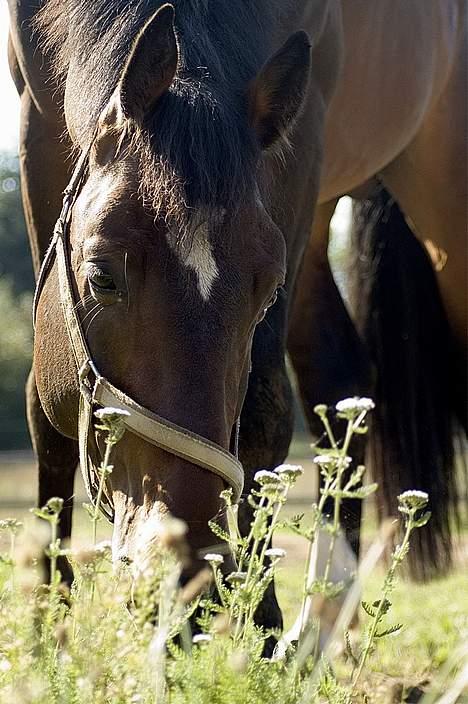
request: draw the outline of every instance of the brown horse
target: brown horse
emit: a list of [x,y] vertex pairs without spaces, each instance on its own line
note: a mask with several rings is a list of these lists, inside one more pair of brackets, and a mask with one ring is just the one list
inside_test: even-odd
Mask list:
[[[241,407],[240,452],[248,491],[255,469],[275,466],[286,457],[293,428],[291,393],[284,366],[288,311],[295,290],[288,344],[313,430],[312,405],[370,390],[368,356],[334,284],[327,258],[328,227],[337,197],[382,179],[422,235],[449,254],[440,287],[456,336],[463,312],[449,302],[461,288],[459,244],[464,221],[460,195],[466,175],[454,155],[464,153],[463,3],[449,0],[358,0],[342,4],[336,0],[288,2],[234,0],[220,5],[202,0],[179,0],[173,9],[159,2],[47,0],[37,23],[37,3],[9,1],[12,20],[10,65],[22,100],[21,164],[24,202],[35,267],[39,271],[70,174],[69,151],[90,153],[69,222],[68,254],[81,326],[98,369],[145,408],[228,451]],[[57,265],[53,263],[38,301],[34,369],[28,388],[28,416],[39,465],[41,504],[54,494],[68,499],[62,533],[70,535],[74,471],[78,460],[78,374],[60,307]],[[188,521],[194,569],[199,551],[213,543],[206,523],[220,508],[218,496],[224,482],[217,476],[128,432],[116,451],[109,490],[116,510],[114,541],[116,559],[132,557],[138,528],[168,510]],[[258,617],[266,625],[279,625],[281,618],[272,592]],[[348,533],[357,548],[358,511],[351,505],[346,516]],[[403,467],[401,477],[387,480],[396,492],[414,479]],[[241,502],[240,529],[249,526],[249,507]],[[430,468],[417,488],[433,487]],[[449,466],[441,466],[435,478],[449,481]],[[98,447],[91,442],[90,460],[99,462]],[[279,286],[277,301],[257,325]],[[312,46],[310,72],[308,40],[297,30],[306,29]],[[446,493],[440,499],[439,516],[447,510]],[[436,521],[436,528],[445,540],[445,524]],[[304,265],[294,287],[304,248]]]
[[[453,458],[453,412],[466,428],[467,234],[467,89],[468,83],[467,0],[355,0],[342,3],[345,53],[344,66],[326,119],[325,154],[318,205],[293,307],[288,345],[311,426],[315,429],[312,408],[318,402],[334,403],[341,397],[361,393],[367,387],[376,400],[372,445],[373,468],[380,487],[380,512],[389,515],[396,511],[396,496],[402,489],[415,488],[427,490],[432,498],[432,522],[420,535],[419,551],[412,553],[413,573],[421,577],[450,564],[450,526],[456,511],[455,470]],[[351,276],[356,321],[368,345],[364,346],[333,281],[327,254],[330,221],[339,196],[345,194],[368,199],[356,212],[356,237]],[[348,506],[348,526],[359,527],[359,506]],[[372,361],[372,385],[368,361]]]
[[[38,15],[38,2],[10,0],[12,73],[22,99],[20,157],[25,211],[36,274],[46,253],[64,189],[71,176],[71,154],[81,154],[46,261],[37,296],[34,364],[27,391],[28,420],[39,465],[39,503],[56,494],[67,500],[61,526],[62,537],[70,536],[73,486],[82,421],[80,407],[96,400],[87,374],[101,385],[101,373],[112,393],[137,407],[140,422],[150,418],[152,429],[174,432],[225,459],[235,447],[236,421],[243,407],[239,447],[248,492],[255,469],[277,466],[287,455],[293,424],[291,394],[284,363],[289,295],[311,227],[319,185],[325,112],[334,88],[341,57],[340,8],[335,0],[291,3],[241,0],[211,4],[203,0],[179,0],[173,3],[115,0],[46,0]],[[221,510],[222,477],[172,444],[149,443],[149,434],[128,431],[115,450],[107,494],[114,514],[114,560],[131,560],[143,526],[169,512],[186,520],[192,559],[191,574],[213,539],[207,522]],[[259,618],[267,626],[280,626],[281,617],[272,591]],[[87,434],[81,460],[93,467],[100,462],[99,442]],[[249,507],[245,501],[240,510],[241,529],[249,527]]]

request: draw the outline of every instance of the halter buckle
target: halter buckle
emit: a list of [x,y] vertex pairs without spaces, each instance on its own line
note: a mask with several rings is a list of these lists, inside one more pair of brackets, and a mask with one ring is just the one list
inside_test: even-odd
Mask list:
[[[96,382],[101,376],[91,359],[87,359],[79,369],[78,376],[80,391],[82,395],[88,403],[92,404],[94,401],[94,390]],[[94,382],[90,382],[89,375],[91,372],[94,376]]]

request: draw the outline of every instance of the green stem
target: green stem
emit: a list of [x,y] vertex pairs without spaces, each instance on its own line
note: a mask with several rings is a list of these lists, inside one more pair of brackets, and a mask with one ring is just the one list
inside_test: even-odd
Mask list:
[[57,569],[57,560],[56,549],[57,533],[58,521],[59,519],[57,514],[53,514],[51,518],[51,544],[50,548],[51,552],[50,557],[50,582],[51,586],[55,586],[55,581]]
[[[251,524],[251,527],[243,548],[242,548],[238,564],[237,571],[241,572],[248,552],[250,543],[253,538],[254,532],[257,526],[257,521],[259,521],[259,516],[265,508],[266,496],[261,496],[259,504],[254,515],[254,519]],[[234,594],[230,606],[230,620],[234,620],[234,608],[236,605],[236,599]],[[242,609],[240,609],[239,617],[236,626],[236,632],[234,637],[238,636],[238,631],[240,627],[242,613]],[[252,551],[251,553],[249,565],[252,564]],[[254,547],[252,550],[255,548],[255,542]]]
[[100,504],[101,502],[107,475],[107,470],[109,465],[111,452],[113,445],[107,438],[106,440],[106,446],[104,458],[101,467],[99,486],[92,519],[93,525],[93,544],[96,545],[97,539],[97,523],[99,519]]
[[[242,571],[243,562],[251,539],[258,529],[258,525],[263,523],[265,519],[264,512],[268,514],[271,507],[271,499],[264,496],[262,496],[249,534],[245,552],[241,558],[238,570]],[[252,548],[249,552],[249,561],[246,578],[244,583],[243,588],[248,589],[252,576],[255,560],[262,538],[255,536]],[[234,636],[235,643],[240,636],[243,622],[244,610],[244,606],[240,605]],[[277,519],[278,514],[281,509],[281,501],[277,501],[271,521],[270,529],[267,534],[271,536],[270,532],[273,521]],[[261,570],[262,560],[262,554],[264,559],[265,542],[262,551],[259,557],[259,565]],[[231,604],[231,611],[233,617],[234,615],[233,607],[236,602],[235,597]]]
[[333,432],[327,416],[325,414],[322,418],[322,422],[326,431],[328,438],[333,449],[336,450],[337,448],[337,443]]
[[[250,557],[247,575],[245,580],[244,585],[239,585],[237,589],[243,588],[247,588],[249,583],[250,578],[252,573],[254,561],[258,548],[260,542],[260,538],[255,538]],[[236,642],[240,636],[240,632],[242,628],[243,615],[244,609],[243,605],[240,605],[239,612],[234,635],[234,642]],[[232,608],[236,600],[233,600],[231,607]],[[235,614],[232,612],[233,616]]]
[[11,586],[13,592],[15,588],[15,563],[14,559],[15,549],[15,534],[14,530],[10,530],[10,550],[9,554],[11,567]]
[[287,497],[289,486],[285,486],[282,494],[277,503],[275,504],[268,531],[266,537],[264,538],[263,545],[259,558],[260,562],[260,567],[262,567],[265,559],[265,553],[271,543],[272,538],[275,527],[276,524],[283,505]]
[[353,695],[354,691],[370,652],[380,620],[382,616],[382,610],[389,594],[397,566],[401,562],[401,558],[405,553],[413,527],[413,512],[410,516],[407,523],[403,540],[397,551],[394,555],[390,568],[385,578],[381,596],[372,624],[367,641],[365,649],[361,657],[356,674],[353,679],[350,695]]
[[332,482],[330,478],[327,478],[325,485],[321,493],[314,522],[310,533],[308,553],[306,560],[302,593],[302,600],[300,612],[301,623],[300,638],[303,634],[306,603],[309,595],[308,593],[310,588],[309,577],[313,547],[317,532],[323,512],[324,507]]
[[340,512],[342,499],[340,491],[341,489],[341,481],[343,474],[346,469],[345,460],[353,434],[354,424],[351,422],[348,423],[345,439],[341,453],[341,457],[338,462],[337,478],[335,491],[337,492],[334,503],[334,508],[333,527],[328,556],[323,578],[325,582],[327,582],[331,566],[334,548],[340,524]]
[[213,570],[214,578],[216,587],[220,598],[221,604],[225,609],[226,607],[226,603],[223,594],[221,586],[220,570],[219,570],[214,564],[212,568]]
[[[265,560],[265,553],[271,543],[274,530],[276,524],[283,505],[286,499],[289,488],[289,486],[285,486],[281,495],[274,506],[273,514],[270,521],[270,525],[267,533],[263,541],[262,547],[259,558],[258,571],[260,575],[262,573]],[[246,620],[253,619],[254,611],[253,605],[250,605],[248,609]],[[246,580],[246,584],[248,582],[249,574]]]
[[[341,456],[338,461],[335,492],[334,505],[333,525],[327,559],[324,572],[323,579],[324,586],[328,583],[335,545],[340,526],[340,513],[342,500],[341,491],[341,481],[346,468],[346,460],[347,454],[352,437],[355,425],[352,421],[348,421],[345,438],[341,452]],[[320,633],[320,620],[317,626],[317,632],[315,641],[314,658],[314,662],[317,662]]]
[[243,564],[246,557],[248,551],[248,547],[253,537],[254,529],[255,531],[258,516],[261,511],[265,505],[266,497],[261,495],[260,501],[255,513],[254,519],[252,522],[250,530],[246,540],[245,545],[241,552],[239,559],[238,567],[238,571],[242,571]]

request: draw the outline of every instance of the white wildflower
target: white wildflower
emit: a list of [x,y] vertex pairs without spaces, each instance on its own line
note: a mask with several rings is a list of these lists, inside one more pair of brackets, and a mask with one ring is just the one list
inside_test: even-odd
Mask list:
[[398,501],[401,507],[408,509],[421,509],[425,507],[429,501],[429,496],[426,492],[418,490],[407,490],[398,496]]
[[327,413],[328,407],[324,404],[319,404],[314,407],[314,412],[322,418],[325,418]]
[[281,478],[277,473],[266,470],[261,470],[256,472],[254,476],[254,480],[261,485],[276,485],[281,483]]
[[285,557],[286,556],[286,552],[284,549],[280,548],[270,548],[265,551],[265,555],[270,558],[275,559],[273,558],[281,559]]
[[194,644],[203,643],[207,643],[213,640],[213,636],[209,634],[201,633],[193,636],[192,641]]
[[[100,421],[100,425],[96,425],[96,428],[107,433],[106,443],[113,445],[119,442],[123,436],[125,431],[125,419],[131,415],[128,411],[122,409],[111,407],[105,407],[94,412],[95,417]],[[111,466],[105,468],[101,467],[101,470],[105,469],[107,473],[111,472]]]
[[282,464],[275,469],[275,471],[280,477],[285,478],[289,480],[294,480],[303,474],[303,470],[302,466],[289,464]]
[[221,554],[215,553],[208,553],[204,556],[204,560],[216,566],[222,564],[224,560],[223,556]]
[[236,584],[240,584],[244,582],[247,576],[247,572],[233,572],[227,576],[226,579],[229,583]]
[[23,523],[13,518],[7,518],[0,521],[0,530],[6,530],[12,533],[12,534],[16,534],[23,527]]
[[325,466],[327,467],[336,463],[337,459],[337,457],[336,456],[324,454],[325,455],[319,455],[315,456],[313,461],[320,466]]
[[363,412],[368,412],[374,409],[375,405],[372,399],[364,397],[355,397],[351,398],[347,398],[338,402],[336,405],[336,411],[341,414],[350,415],[356,415]]
[[8,672],[12,667],[11,663],[6,657],[2,657],[0,660],[0,671],[3,672]]

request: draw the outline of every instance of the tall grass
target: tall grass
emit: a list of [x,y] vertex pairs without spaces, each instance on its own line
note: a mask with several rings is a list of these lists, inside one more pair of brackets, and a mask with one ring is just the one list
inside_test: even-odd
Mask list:
[[[282,465],[273,472],[259,470],[250,499],[255,511],[249,534],[243,537],[237,530],[236,510],[229,491],[222,492],[231,529],[228,534],[214,522],[211,529],[220,540],[228,542],[236,560],[237,570],[225,575],[222,554],[206,554],[206,568],[190,583],[180,588],[181,563],[184,554],[185,524],[175,519],[167,519],[158,526],[158,539],[146,551],[138,572],[129,567],[113,573],[109,543],[92,543],[88,548],[72,551],[56,539],[62,501],[54,498],[35,513],[52,528],[46,544],[23,531],[20,522],[6,519],[0,526],[10,537],[8,551],[0,557],[0,703],[17,704],[183,704],[317,704],[325,701],[342,704],[366,698],[366,671],[382,640],[397,636],[402,625],[391,621],[391,600],[399,567],[409,552],[412,533],[428,522],[427,495],[415,490],[398,497],[403,526],[402,539],[394,549],[378,597],[362,604],[360,637],[349,631],[361,598],[361,582],[376,563],[395,528],[386,526],[355,573],[348,571],[336,579],[343,542],[340,520],[342,498],[363,499],[375,490],[375,485],[362,486],[364,467],[351,468],[349,452],[354,435],[365,432],[366,417],[373,405],[369,399],[348,399],[337,405],[336,413],[347,424],[343,442],[335,439],[330,411],[322,405],[315,409],[324,424],[327,446],[318,448],[315,460],[321,479],[321,492],[306,524],[299,515],[287,521],[281,516],[290,490],[302,471],[299,466]],[[310,542],[301,589],[297,595],[297,620],[294,628],[286,635],[266,631],[255,623],[255,611],[284,557],[284,551],[270,546],[275,532],[287,528]],[[107,450],[101,468],[100,496],[111,471],[111,450],[123,434],[123,418],[114,408],[99,411],[100,430],[105,434]],[[447,671],[455,697],[463,689],[463,652]],[[76,576],[70,590],[60,582],[57,558],[67,557]],[[49,585],[41,584],[40,565],[45,550],[51,564]],[[272,659],[263,658],[265,641],[274,636],[279,642]],[[94,537],[99,514],[92,506],[89,511]],[[323,514],[327,498],[335,504],[330,520]],[[431,702],[439,696],[433,691]]]

